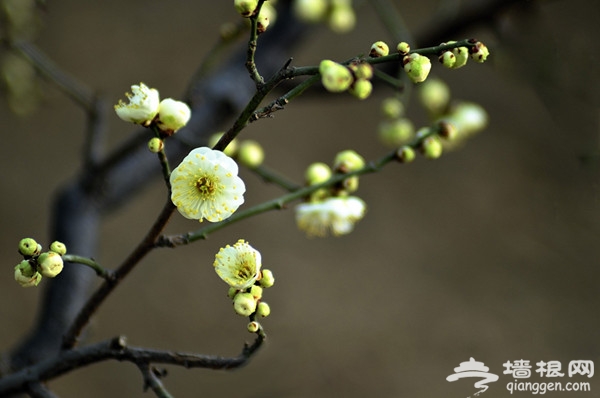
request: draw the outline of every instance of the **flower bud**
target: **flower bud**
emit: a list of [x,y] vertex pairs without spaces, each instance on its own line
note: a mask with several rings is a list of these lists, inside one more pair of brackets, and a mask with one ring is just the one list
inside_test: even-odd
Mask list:
[[183,102],[174,100],[170,98],[160,101],[158,116],[159,119],[157,125],[162,131],[170,135],[186,125],[191,116],[191,111],[187,104]]
[[133,94],[129,93],[125,94],[129,101],[128,104],[121,100],[114,106],[115,111],[118,117],[125,121],[148,126],[159,111],[159,92],[155,89],[147,87],[145,84],[141,83],[138,85],[132,85],[131,90]]
[[359,177],[357,176],[351,176],[351,177],[344,179],[342,183],[343,188],[344,192],[340,195],[338,196],[346,195],[350,193],[352,193],[358,190],[359,184]]
[[15,267],[15,271],[14,276],[16,281],[23,287],[30,287],[37,286],[40,282],[42,278],[42,275],[36,271],[34,267],[26,260],[24,260]]
[[451,95],[449,87],[442,79],[432,78],[426,81],[419,87],[418,94],[420,102],[429,112],[433,116],[437,116],[445,112],[451,99]]
[[459,48],[454,48],[452,51],[456,58],[456,60],[453,66],[453,69],[457,69],[463,67],[467,62],[469,54],[468,49],[465,47],[457,47]]
[[384,116],[389,119],[395,119],[401,117],[404,113],[404,104],[398,98],[394,97],[388,97],[382,101],[381,106],[381,110]]
[[487,58],[489,55],[489,51],[487,47],[481,42],[476,42],[470,49],[469,51],[472,59],[479,63],[483,63]]
[[37,261],[38,265],[38,269],[41,274],[46,277],[53,278],[61,272],[63,268],[63,261],[61,256],[57,253],[51,251],[43,253],[38,257]]
[[440,157],[443,149],[442,144],[438,136],[432,135],[424,139],[421,145],[421,149],[424,156],[429,159],[436,159]]
[[257,316],[265,318],[263,317],[265,317],[269,316],[270,312],[270,306],[265,302],[260,302],[257,307],[256,312]]
[[153,138],[149,140],[148,145],[149,150],[153,153],[157,153],[163,150],[164,148],[164,144],[163,140],[157,137],[153,137]]
[[262,287],[257,285],[252,285],[254,286],[251,286],[249,293],[253,296],[255,300],[260,300],[262,297],[263,292],[263,288]]
[[276,20],[277,16],[277,12],[275,8],[271,3],[273,1],[267,1],[269,2],[264,2],[259,13],[257,17],[257,31],[259,34],[265,32],[269,26],[274,24]]
[[328,0],[297,0],[293,2],[293,8],[296,15],[299,19],[305,22],[314,23],[322,21],[325,17],[327,13],[328,5]]
[[275,279],[271,270],[267,269],[263,269],[261,272],[261,278],[259,281],[260,286],[264,288],[268,288],[272,287],[275,281]]
[[332,172],[330,168],[327,164],[319,162],[310,164],[305,173],[305,178],[307,185],[316,185],[326,181],[331,178]]
[[399,54],[404,55],[408,54],[410,51],[410,45],[406,42],[399,42],[397,46],[397,50]]
[[449,51],[444,51],[438,58],[440,62],[444,67],[449,68],[453,68],[456,63],[456,57],[453,52],[448,50]]
[[413,148],[409,146],[401,146],[396,152],[396,156],[399,161],[403,163],[408,163],[412,162],[415,158],[416,156],[415,152]]
[[478,132],[486,127],[488,120],[488,115],[484,108],[478,104],[470,102],[461,102],[450,111],[447,116],[444,116],[441,120],[452,124],[457,130],[458,134],[463,135],[469,135]]
[[342,92],[348,89],[353,82],[353,78],[352,74],[348,68],[342,65],[329,60],[322,60],[319,66],[319,70],[321,74],[323,86],[330,92]]
[[234,309],[236,313],[242,316],[249,316],[255,312],[257,304],[253,296],[249,293],[241,292],[235,296],[233,301]]
[[259,166],[263,163],[264,157],[264,151],[261,145],[257,141],[251,140],[245,140],[241,142],[238,153],[238,161],[245,166],[251,169],[255,168]]
[[414,136],[414,125],[408,118],[400,118],[392,121],[384,121],[379,124],[378,133],[379,140],[388,147],[395,148],[405,143]]
[[228,298],[229,298],[233,300],[235,296],[239,291],[239,289],[232,287],[230,287],[227,294]]
[[258,4],[258,0],[234,0],[234,6],[237,11],[241,16],[246,17],[246,18],[251,16],[256,8]]
[[438,124],[440,137],[442,137],[450,141],[456,138],[458,133],[456,127],[452,124],[447,121],[443,120],[438,123]]
[[19,253],[23,255],[23,256],[30,257],[34,255],[39,254],[38,248],[38,244],[34,239],[30,238],[25,238],[20,240],[18,247]]
[[355,78],[358,79],[363,79],[370,80],[373,76],[373,67],[369,63],[363,62],[359,62],[361,63],[352,63],[349,67],[354,74]]
[[409,55],[404,57],[403,61],[404,65],[404,69],[407,74],[411,80],[415,83],[419,83],[424,81],[427,77],[431,69],[431,63],[428,57],[415,53]]
[[329,28],[334,32],[339,34],[346,33],[352,30],[356,24],[356,16],[353,8],[349,5],[332,5],[332,7],[329,15],[328,24]]
[[249,323],[248,322],[247,329],[250,333],[255,333],[259,331],[261,326],[260,325],[258,322],[254,321],[253,321]]
[[347,173],[361,169],[365,166],[365,159],[353,150],[345,150],[337,154],[334,160],[334,169],[339,172],[343,173]]
[[50,246],[50,251],[54,252],[60,255],[61,256],[65,255],[67,253],[67,249],[65,244],[61,242],[57,241],[54,241]]
[[369,56],[373,58],[381,57],[383,56],[387,56],[389,53],[389,48],[388,46],[385,42],[381,41],[376,41],[378,42],[373,43],[370,50]]
[[369,80],[363,79],[357,79],[352,85],[348,92],[358,99],[363,100],[369,97],[371,93],[373,88],[372,84]]

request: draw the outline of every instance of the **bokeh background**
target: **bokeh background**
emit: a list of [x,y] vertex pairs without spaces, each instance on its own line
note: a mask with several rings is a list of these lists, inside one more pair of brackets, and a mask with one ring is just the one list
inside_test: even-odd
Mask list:
[[[228,356],[237,354],[251,337],[245,330],[246,320],[234,314],[225,287],[210,266],[218,249],[243,237],[262,252],[265,267],[273,269],[278,283],[265,293],[273,314],[263,322],[269,336],[267,344],[247,367],[231,372],[169,367],[166,385],[175,396],[248,397],[433,397],[464,397],[474,394],[473,380],[445,381],[457,365],[473,356],[501,377],[484,395],[490,398],[508,396],[502,364],[509,360],[552,361],[599,360],[600,297],[597,290],[600,228],[600,164],[594,158],[599,146],[598,49],[600,7],[593,1],[542,1],[536,12],[526,18],[507,13],[498,25],[475,27],[469,35],[484,39],[493,53],[488,63],[448,72],[435,63],[433,73],[447,80],[455,98],[479,102],[489,111],[490,126],[460,149],[431,162],[420,158],[412,165],[391,165],[378,174],[362,177],[359,195],[369,204],[368,214],[352,234],[340,238],[308,239],[296,228],[292,208],[249,219],[190,246],[153,252],[97,313],[87,341],[100,341],[123,333],[133,345]],[[115,103],[132,84],[142,81],[160,89],[162,96],[180,97],[194,71],[213,44],[221,23],[237,19],[230,2],[150,1],[146,0],[89,2],[59,0],[48,2],[36,43],[60,66]],[[32,325],[41,289],[21,289],[12,278],[18,240],[28,235],[47,243],[52,193],[78,173],[85,114],[50,84],[42,83],[43,97],[37,110],[23,118],[10,113],[5,99],[0,99],[0,124],[2,131],[0,245],[5,271],[0,281],[0,350],[7,350],[21,339]],[[345,95],[306,95],[272,118],[252,124],[243,135],[260,141],[267,150],[266,163],[300,181],[305,167],[313,161],[330,162],[336,152],[352,147],[371,160],[387,150],[376,141],[380,101],[392,93],[382,86],[364,103]],[[165,190],[159,179],[134,200],[104,219],[99,261],[108,267],[118,264],[147,229],[162,205]],[[111,361],[74,372],[49,384],[60,397],[142,397],[142,377],[133,365]],[[358,25],[355,31],[340,37],[322,26],[293,55],[295,65],[314,65],[325,57],[342,60],[366,51],[373,41],[390,39],[367,4],[358,10]],[[396,1],[410,27],[422,31],[441,2],[425,0],[418,2]],[[248,187],[247,204],[254,204],[281,193],[247,171],[241,171]],[[115,146],[133,130],[114,116],[110,121],[109,148]],[[196,229],[194,222],[176,216],[167,231],[174,233]],[[598,396],[598,377],[564,378],[557,381],[589,381],[593,390],[578,397]],[[413,100],[408,113],[417,125],[428,123],[425,114]]]

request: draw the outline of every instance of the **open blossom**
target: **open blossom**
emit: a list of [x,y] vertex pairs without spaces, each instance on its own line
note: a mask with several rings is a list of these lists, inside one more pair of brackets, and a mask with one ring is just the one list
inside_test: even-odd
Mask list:
[[159,92],[155,89],[147,87],[143,82],[138,85],[132,85],[131,88],[132,93],[127,93],[125,94],[130,103],[126,103],[121,99],[114,107],[117,114],[121,119],[125,121],[143,125],[148,125],[154,118],[157,114],[159,109]]
[[213,264],[216,272],[223,281],[233,288],[241,290],[252,286],[255,282],[259,275],[261,267],[261,254],[246,242],[240,239],[232,246],[228,245],[217,253]]
[[245,184],[238,176],[238,167],[235,161],[227,156],[223,152],[206,147],[201,147],[193,150],[184,158],[180,165],[172,171],[170,178],[172,192],[171,199],[181,214],[188,219],[197,219],[202,222],[204,218],[211,222],[221,221],[231,216],[244,201]]
[[360,198],[351,196],[349,197],[334,197],[328,198],[322,201],[302,203],[296,207],[296,219],[298,227],[306,232],[307,236],[325,237],[330,231],[333,236],[348,234],[353,230],[355,223],[363,218],[366,208],[366,204]]

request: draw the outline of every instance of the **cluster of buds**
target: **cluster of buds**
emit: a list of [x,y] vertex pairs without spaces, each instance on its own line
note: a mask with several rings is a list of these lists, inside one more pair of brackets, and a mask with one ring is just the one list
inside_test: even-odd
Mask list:
[[151,128],[157,132],[157,136],[148,143],[148,146],[151,151],[157,153],[163,149],[162,139],[172,135],[187,124],[191,116],[191,111],[186,103],[169,98],[163,99],[161,102],[158,90],[150,88],[143,83],[131,86],[131,93],[126,93],[127,103],[120,99],[114,107],[115,111],[118,117],[125,121]]
[[14,276],[16,281],[23,287],[30,287],[37,286],[43,277],[55,278],[63,269],[63,261],[62,256],[66,254],[66,247],[63,243],[56,241],[51,244],[48,252],[42,252],[42,246],[31,238],[24,238],[19,243],[18,250],[24,259],[14,268]]
[[[261,144],[255,140],[247,139],[239,141],[235,137],[222,152],[234,159],[239,163],[251,169],[254,169],[258,167],[263,163],[265,155],[264,150]],[[209,139],[208,144],[210,147],[214,147],[223,135],[221,131],[212,135]]]
[[229,285],[228,297],[232,299],[234,311],[241,316],[250,317],[248,328],[250,332],[256,333],[263,329],[255,319],[267,317],[270,313],[270,306],[262,300],[264,289],[272,287],[275,281],[273,274],[269,269],[261,269],[261,254],[244,240],[239,240],[232,246],[228,245],[220,250],[215,257],[214,268],[219,277]]
[[[347,234],[352,231],[356,222],[363,218],[366,208],[364,201],[357,197],[349,195],[358,190],[359,180],[357,175],[350,175],[334,186],[315,190],[307,199],[308,200],[296,207],[296,221],[299,228],[305,231],[309,237],[315,236],[324,237],[330,232],[335,236]],[[310,186],[323,184],[335,174],[348,174],[359,170],[365,167],[365,160],[353,150],[346,150],[337,154],[334,160],[333,171],[327,164],[319,162],[311,164],[306,171],[306,183]]]
[[310,23],[319,23],[323,22],[327,23],[330,29],[337,33],[345,33],[353,29],[356,24],[356,15],[351,0],[294,0],[293,5],[293,9],[297,17],[301,20]]
[[268,26],[274,23],[277,15],[276,11],[273,5],[274,1],[264,2],[257,14],[258,0],[234,0],[234,7],[239,14],[246,19],[256,15],[257,21],[257,33],[263,33],[267,30]]
[[[438,57],[440,63],[444,66],[450,69],[457,69],[463,67],[467,62],[469,57],[479,63],[484,63],[489,55],[489,49],[481,42],[474,39],[468,40],[473,44],[469,47],[462,46],[454,48],[450,50],[446,50],[441,52]],[[455,41],[451,41],[441,44],[451,44],[456,43]]]
[[336,93],[347,91],[355,97],[362,100],[368,98],[372,91],[372,84],[370,80],[373,76],[373,68],[369,63],[360,61],[353,61],[347,66],[335,62],[330,60],[322,60],[319,66],[319,71],[321,75],[321,80],[323,85],[327,91]]

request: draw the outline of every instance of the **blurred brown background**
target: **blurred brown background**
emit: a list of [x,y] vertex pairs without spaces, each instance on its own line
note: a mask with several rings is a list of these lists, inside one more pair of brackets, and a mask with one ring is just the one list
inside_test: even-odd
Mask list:
[[[358,194],[369,204],[368,214],[351,235],[342,238],[308,239],[296,229],[292,208],[247,220],[188,247],[153,252],[98,312],[88,339],[95,342],[124,333],[132,345],[233,356],[251,336],[245,330],[246,320],[234,314],[225,295],[228,287],[216,277],[211,265],[218,248],[243,237],[262,252],[264,265],[274,271],[278,283],[265,293],[273,314],[263,322],[270,339],[248,367],[232,372],[170,368],[166,384],[175,397],[243,397],[464,397],[474,394],[473,379],[449,383],[445,379],[459,363],[474,357],[501,377],[485,394],[487,398],[508,396],[502,364],[508,360],[561,361],[565,368],[570,360],[589,359],[599,363],[600,300],[597,288],[600,228],[600,162],[581,163],[580,156],[598,152],[598,47],[600,7],[595,1],[544,1],[534,19],[506,15],[497,37],[490,29],[478,28],[471,34],[487,42],[492,54],[488,63],[448,72],[435,63],[433,73],[446,79],[456,98],[478,101],[489,111],[491,125],[462,148],[433,162],[420,158],[412,165],[391,165],[379,174],[363,177]],[[161,96],[179,97],[196,67],[213,43],[220,23],[237,19],[230,2],[150,1],[146,0],[89,2],[64,0],[49,2],[37,44],[66,70],[116,103],[130,85],[142,81],[161,90]],[[21,289],[12,279],[12,268],[19,260],[15,248],[20,237],[31,236],[47,244],[51,193],[77,173],[84,123],[84,113],[48,83],[40,109],[23,119],[8,112],[5,99],[0,100],[0,115],[3,143],[1,166],[0,246],[5,270],[0,282],[0,351],[10,348],[31,327],[41,289]],[[370,160],[387,151],[376,140],[380,100],[391,93],[383,87],[364,103],[345,95],[299,99],[272,119],[253,124],[242,134],[260,140],[267,150],[266,163],[300,181],[305,167],[312,161],[330,162],[337,151],[353,147]],[[164,188],[159,180],[142,195],[105,220],[99,261],[109,268],[118,263],[148,228],[163,202]],[[60,397],[142,397],[142,379],[136,367],[126,363],[108,362],[74,372],[49,384]],[[323,58],[344,59],[366,51],[374,40],[389,39],[369,6],[359,9],[357,30],[340,37],[323,28],[293,55],[295,65],[313,65]],[[421,29],[440,2],[427,0],[418,3],[397,1],[410,27]],[[249,206],[281,192],[243,170]],[[112,148],[133,129],[112,116],[109,143]],[[173,233],[195,229],[198,225],[177,215],[167,229]],[[593,390],[578,397],[598,396],[598,375],[550,381],[589,381]],[[427,123],[423,111],[414,106],[410,112],[416,124]]]

